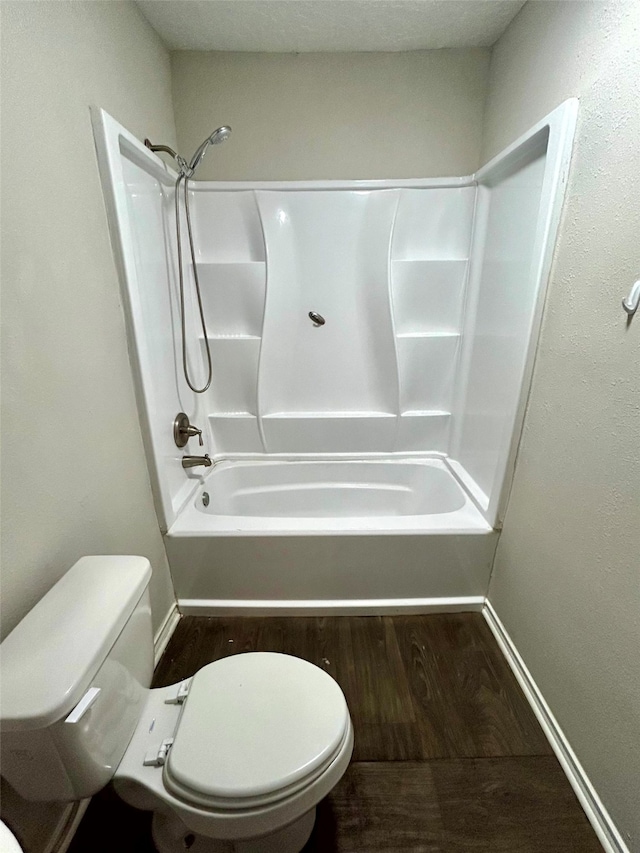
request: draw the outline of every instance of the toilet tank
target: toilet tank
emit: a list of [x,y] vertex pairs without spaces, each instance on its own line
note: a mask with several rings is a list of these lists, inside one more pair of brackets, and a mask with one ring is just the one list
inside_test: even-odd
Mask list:
[[147,558],[132,556],[93,556],[80,559],[26,616],[0,645],[1,692],[0,697],[0,772],[21,796],[29,800],[70,801],[93,795],[111,779],[132,736],[147,697],[153,670],[153,641],[148,586],[152,569]]

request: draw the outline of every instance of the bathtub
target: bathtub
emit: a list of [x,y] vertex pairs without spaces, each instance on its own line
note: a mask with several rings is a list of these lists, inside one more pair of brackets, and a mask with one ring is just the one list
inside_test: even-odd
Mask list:
[[405,460],[247,461],[222,462],[215,466],[169,531],[174,536],[206,533],[232,535],[304,535],[312,532],[318,535],[367,533],[376,534],[491,530],[442,459]]
[[265,613],[413,612],[480,608],[485,595],[497,537],[443,458],[365,459],[227,460],[214,465],[167,533],[166,542],[181,612],[206,614],[246,611]]

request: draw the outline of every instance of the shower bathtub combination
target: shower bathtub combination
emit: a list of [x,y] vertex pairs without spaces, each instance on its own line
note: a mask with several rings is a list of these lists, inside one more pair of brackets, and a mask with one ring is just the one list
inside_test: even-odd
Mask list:
[[[570,99],[472,176],[391,181],[223,182],[184,181],[191,214],[195,263],[191,262],[186,218],[179,212],[185,301],[181,309],[175,213],[177,173],[102,110],[93,110],[94,130],[115,255],[119,266],[142,431],[160,527],[163,531],[180,610],[185,613],[364,613],[478,609],[483,605],[518,448],[575,127],[577,102]],[[195,434],[182,449],[174,442],[174,422],[180,412],[202,433],[202,448]],[[213,465],[184,468],[183,456],[207,453]],[[209,351],[212,381],[204,393],[194,393],[206,380]],[[199,310],[193,267],[198,275],[203,317]]]

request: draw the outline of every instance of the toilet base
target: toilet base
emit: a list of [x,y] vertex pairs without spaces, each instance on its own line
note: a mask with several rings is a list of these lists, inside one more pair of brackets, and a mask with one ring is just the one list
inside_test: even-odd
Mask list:
[[158,812],[153,813],[152,830],[154,843],[159,853],[184,853],[189,850],[193,853],[300,853],[310,836],[314,826],[316,811],[314,807],[294,823],[267,835],[256,838],[230,841],[212,838],[191,832],[176,815]]

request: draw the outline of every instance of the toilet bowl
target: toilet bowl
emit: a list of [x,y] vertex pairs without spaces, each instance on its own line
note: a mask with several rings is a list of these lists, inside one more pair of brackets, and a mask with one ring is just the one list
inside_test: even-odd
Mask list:
[[1,853],[23,853],[23,849],[8,826],[0,819],[0,849]]
[[[296,657],[272,653],[246,653],[225,658],[201,668],[189,681],[151,691],[130,744],[113,778],[114,786],[123,799],[136,807],[154,811],[154,838],[159,851],[184,849],[184,838],[190,833],[220,840],[235,842],[235,846],[205,846],[201,840],[195,850],[212,851],[297,851],[303,847],[312,829],[315,805],[330,792],[347,768],[353,748],[353,730],[344,697],[336,682],[324,671]],[[163,742],[174,739],[162,766],[153,763]],[[179,693],[188,697],[182,706],[175,701]],[[254,847],[252,839],[260,839],[260,847]]]
[[161,853],[190,849],[197,853],[299,853],[312,831],[316,804],[330,792],[346,770],[353,750],[353,731],[346,701],[338,684],[324,670],[296,657],[268,652],[237,654],[206,665],[192,677],[169,687],[149,689],[152,670],[152,642],[148,586],[151,565],[142,557],[94,557],[81,559],[2,643],[3,687],[0,709],[2,773],[24,798],[36,800],[71,800],[93,795],[111,780],[120,796],[135,807],[153,811],[154,842]]

